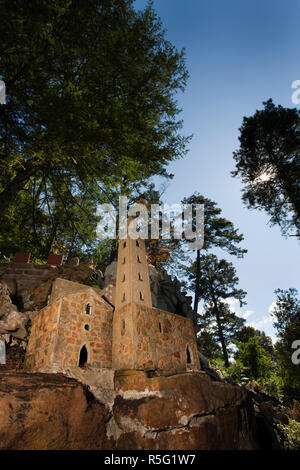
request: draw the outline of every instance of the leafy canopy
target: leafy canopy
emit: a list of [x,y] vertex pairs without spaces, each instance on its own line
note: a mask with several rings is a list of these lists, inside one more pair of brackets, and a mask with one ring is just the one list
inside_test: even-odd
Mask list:
[[254,115],[249,117],[244,117],[240,132],[240,149],[234,153],[236,168],[231,175],[241,177],[243,185],[242,197],[247,207],[266,211],[270,217],[270,223],[279,225],[284,235],[293,235],[300,236],[300,160],[299,156],[300,150],[300,112],[296,109],[283,108],[282,106],[275,106],[271,99],[264,103],[264,109],[256,111]]
[[28,249],[41,239],[41,255],[47,251],[54,241],[72,251],[76,245],[93,244],[92,231],[96,225],[95,210],[98,203],[116,201],[116,194],[130,194],[139,185],[147,182],[152,175],[159,174],[167,176],[165,166],[171,161],[184,155],[188,139],[180,135],[181,121],[177,119],[179,111],[176,101],[176,92],[184,89],[187,77],[183,51],[178,51],[165,39],[161,24],[151,6],[137,13],[131,0],[78,0],[74,1],[50,0],[2,0],[1,5],[0,44],[0,62],[1,78],[6,82],[7,104],[0,107],[0,211],[6,218],[0,230],[1,247]]

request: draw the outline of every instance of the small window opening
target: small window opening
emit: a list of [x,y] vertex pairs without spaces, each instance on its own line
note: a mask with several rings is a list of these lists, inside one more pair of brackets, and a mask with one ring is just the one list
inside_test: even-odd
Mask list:
[[126,246],[126,240],[123,244],[123,248],[127,247]]
[[189,346],[187,346],[186,349],[186,360],[187,364],[191,365],[190,364],[192,363],[191,358],[191,354]]
[[80,352],[79,361],[79,367],[86,367],[87,364],[88,354],[86,346],[85,345],[81,348]]
[[122,282],[126,281],[125,280],[125,273],[123,276]]
[[85,330],[89,331],[90,329],[89,325],[87,324],[85,324],[84,327]]
[[123,264],[127,263],[126,262],[126,260],[124,256],[122,263]]
[[85,311],[87,315],[91,315],[92,312],[92,308],[90,304],[87,304],[85,308]]
[[143,280],[140,272],[138,274],[138,280],[142,281]]
[[140,292],[140,300],[144,300],[144,297],[142,292]]
[[162,327],[160,321],[158,325],[159,325],[159,331],[161,334],[162,330]]
[[139,242],[140,241],[136,240],[136,246],[139,247],[140,245],[139,246]]
[[125,300],[125,293],[123,293],[122,302],[126,301]]
[[122,328],[124,331],[125,327],[125,321],[123,318],[122,323]]
[[140,257],[138,255],[137,257],[137,262],[140,263],[141,263]]

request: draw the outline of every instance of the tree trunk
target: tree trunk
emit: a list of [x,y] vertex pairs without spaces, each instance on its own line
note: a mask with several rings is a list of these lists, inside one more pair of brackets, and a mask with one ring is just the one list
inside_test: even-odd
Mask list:
[[54,225],[53,223],[51,234],[47,243],[46,251],[47,255],[47,257],[51,254],[52,248],[52,246],[55,240],[57,232],[57,221],[54,221]]
[[118,245],[117,242],[116,242],[111,250],[110,255],[109,263],[110,263],[117,260],[118,249]]
[[218,326],[219,337],[221,344],[223,353],[224,363],[225,367],[229,367],[229,362],[227,349],[224,336],[223,333],[222,326],[220,318],[219,311],[217,303],[214,298],[214,306],[216,317],[217,326]]
[[194,307],[193,309],[195,313],[195,322],[194,320],[195,327],[197,327],[196,322],[197,324],[196,318],[198,309],[199,301],[199,288],[200,278],[201,266],[200,255],[200,251],[198,248],[197,252],[196,265],[196,273],[195,288]]
[[197,250],[196,265],[196,271],[195,290],[194,306],[194,310],[196,313],[198,309],[199,299],[199,291],[200,273],[201,268],[200,257],[200,250]]
[[36,172],[36,168],[32,165],[28,165],[24,171],[21,167],[14,178],[6,187],[0,194],[0,214],[2,215],[16,199],[20,191],[24,188],[26,184],[29,180],[32,175]]

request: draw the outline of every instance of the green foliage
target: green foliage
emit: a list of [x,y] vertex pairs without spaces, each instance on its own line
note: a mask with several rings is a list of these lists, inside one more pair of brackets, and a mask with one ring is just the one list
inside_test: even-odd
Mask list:
[[248,327],[244,327],[237,333],[236,338],[249,334],[248,341],[234,341],[238,349],[235,353],[235,362],[230,365],[229,372],[236,383],[250,384],[253,388],[271,395],[278,399],[282,398],[283,383],[274,354],[273,347],[271,348],[267,337],[263,335],[259,331],[254,329],[254,335]]
[[286,450],[300,450],[300,422],[289,418],[289,422],[287,425],[279,424],[278,427],[282,432],[284,436],[284,446]]
[[295,420],[300,422],[300,402],[296,400],[293,400],[291,405],[290,406],[287,410],[289,417]]
[[283,108],[282,106],[275,106],[271,99],[264,103],[264,110],[257,110],[252,117],[244,117],[240,132],[240,149],[233,154],[236,162],[236,170],[232,172],[233,176],[240,176],[244,185],[242,198],[248,208],[254,208],[266,211],[270,217],[271,224],[278,224],[284,235],[292,234],[300,237],[300,161],[299,157],[300,139],[300,112],[296,109]]
[[250,381],[249,379],[248,368],[243,365],[239,360],[238,360],[230,364],[230,365],[227,370],[228,376],[232,379],[235,384],[243,385],[249,383]]
[[228,346],[239,330],[243,327],[245,320],[231,312],[226,301],[231,298],[238,299],[241,306],[245,304],[244,299],[247,293],[238,287],[238,278],[234,266],[225,260],[218,260],[215,255],[201,255],[201,272],[198,271],[197,262],[193,263],[188,271],[189,288],[194,290],[196,282],[200,281],[198,287],[200,297],[204,300],[204,311],[202,315],[198,317],[200,331],[204,329],[211,332],[215,338],[221,345],[224,362],[227,367],[229,366],[228,351]]
[[283,335],[287,326],[293,321],[300,319],[300,301],[297,296],[298,296],[298,292],[296,288],[291,288],[287,290],[278,289],[274,291],[277,296],[276,304],[273,309],[272,315],[274,319],[274,327],[278,330],[279,335]]
[[222,358],[216,357],[217,358],[209,359],[211,367],[213,367],[223,379],[230,376],[229,369],[229,367],[225,367],[224,362]]
[[[251,338],[256,336],[261,347],[265,350],[272,356],[274,355],[274,349],[272,341],[272,339],[268,336],[263,331],[257,330],[255,328],[248,326],[243,326],[243,328],[237,332],[236,336],[235,337],[235,341],[240,342],[247,343],[250,339]],[[238,358],[238,351],[235,355],[235,358]]]
[[292,363],[292,355],[294,351],[292,348],[293,341],[300,340],[300,302],[298,298],[298,293],[296,289],[282,290],[278,288],[275,292],[277,295],[277,300],[274,308],[272,314],[274,318],[274,325],[278,332],[278,340],[275,346],[280,372],[284,382],[284,389],[286,394],[291,398],[300,398],[299,392],[300,388],[300,365]]
[[[241,307],[245,304],[244,299],[247,293],[237,287],[239,279],[238,278],[233,264],[223,259],[219,260],[214,254],[201,255],[200,291],[200,296],[205,302],[224,301],[231,298],[238,299]],[[194,262],[190,268],[189,276],[190,286],[193,290],[195,286],[196,266]]]
[[284,383],[283,379],[280,374],[276,367],[276,372],[271,371],[269,375],[269,376],[266,377],[257,381],[257,388],[262,391],[270,395],[275,397],[276,399],[281,400],[284,398]]
[[95,279],[94,276],[90,276],[89,280],[86,282],[86,286],[87,285],[94,288],[100,289],[99,285],[97,284]]
[[0,107],[0,210],[2,217],[0,233],[0,249],[7,257],[16,251],[27,250],[35,257],[44,258],[52,251],[85,258],[96,251],[101,265],[106,252],[105,242],[98,250],[95,230],[97,223],[96,208],[99,203],[112,202],[115,207],[119,193],[131,195],[140,185],[147,184],[150,177],[157,174],[167,176],[165,166],[171,161],[184,155],[188,139],[180,135],[181,122],[177,117],[179,112],[174,93],[184,89],[187,77],[184,61],[184,51],[178,51],[165,39],[160,22],[151,6],[140,12],[135,11],[132,0],[100,0],[69,2],[58,0],[43,1],[3,0],[1,11],[0,34],[2,38],[0,60],[1,75],[6,84],[7,104]]
[[26,325],[24,325],[27,333],[27,337],[28,339],[30,334],[31,328],[32,323],[30,319],[24,324]]
[[239,349],[238,354],[239,359],[242,364],[247,367],[248,375],[250,379],[257,380],[261,378],[265,378],[269,376],[271,368],[271,360],[268,356],[265,351],[259,343],[257,336],[252,336],[247,343],[238,342],[236,343]]
[[[204,245],[202,249],[206,252],[210,249],[217,247],[223,249],[231,254],[239,257],[243,257],[247,250],[240,248],[239,243],[244,239],[243,235],[238,233],[231,222],[221,216],[221,209],[217,207],[215,202],[197,193],[193,193],[190,197],[182,199],[182,204],[190,204],[193,206],[200,204],[204,205],[205,210],[204,225]],[[194,311],[198,313],[198,308],[200,297],[200,273],[201,269],[200,250],[198,249],[196,253],[195,267],[194,304]],[[197,228],[195,216],[192,217],[193,231],[195,232]],[[189,240],[184,239],[185,248],[189,249],[190,244],[191,244]],[[183,272],[190,269],[185,265],[185,270],[181,262],[179,265]]]
[[44,258],[44,260],[37,258],[34,257],[30,259],[31,263],[35,264],[42,265],[46,264],[46,260]]
[[[210,249],[218,247],[224,250],[230,254],[242,258],[247,251],[238,245],[244,240],[244,236],[238,233],[238,229],[235,228],[232,222],[222,217],[222,211],[215,202],[198,193],[194,193],[189,197],[183,199],[181,204],[191,204],[194,206],[197,204],[203,204],[205,213],[204,222],[204,245],[201,251],[206,251]],[[195,232],[196,226],[196,221],[194,216],[192,220],[193,224],[193,229]],[[185,240],[187,247],[189,246],[189,240]]]
[[197,342],[199,346],[201,353],[205,356],[210,360],[220,358],[222,358],[222,350],[214,334],[210,331],[204,327],[199,329],[200,330],[197,336]]

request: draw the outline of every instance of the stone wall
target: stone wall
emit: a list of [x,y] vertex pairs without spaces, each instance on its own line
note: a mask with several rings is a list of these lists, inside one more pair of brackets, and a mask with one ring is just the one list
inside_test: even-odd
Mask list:
[[7,279],[12,279],[16,280],[18,292],[25,288],[31,289],[38,286],[42,281],[49,279],[52,268],[51,265],[41,265],[25,263],[17,263],[14,262],[10,263],[0,263],[0,277],[3,277]]
[[[92,367],[107,368],[111,367],[112,359],[112,315],[113,309],[102,299],[97,297],[92,288],[86,287],[85,291],[70,295],[54,302],[43,309],[34,319],[29,340],[25,363],[25,367],[30,370],[43,370],[48,365],[56,365],[59,369],[79,365],[80,351],[84,345],[87,350],[87,364]],[[87,314],[85,308],[88,303],[92,307],[91,315]]]
[[132,369],[157,369],[179,371],[183,371],[187,369],[200,369],[194,332],[192,323],[190,319],[154,308],[145,307],[138,304],[133,303],[116,310],[114,315],[113,332],[113,368],[117,370]]
[[41,310],[32,323],[29,342],[27,346],[25,362],[25,368],[31,370],[37,370],[51,364],[57,331],[58,317],[61,307],[62,300],[58,300]]
[[80,292],[91,292],[91,291],[95,292],[97,296],[101,296],[102,292],[100,289],[94,288],[78,282],[75,282],[64,279],[57,278],[53,283],[49,297],[48,303],[52,303],[58,299],[63,297],[67,297],[69,295],[77,294]]

